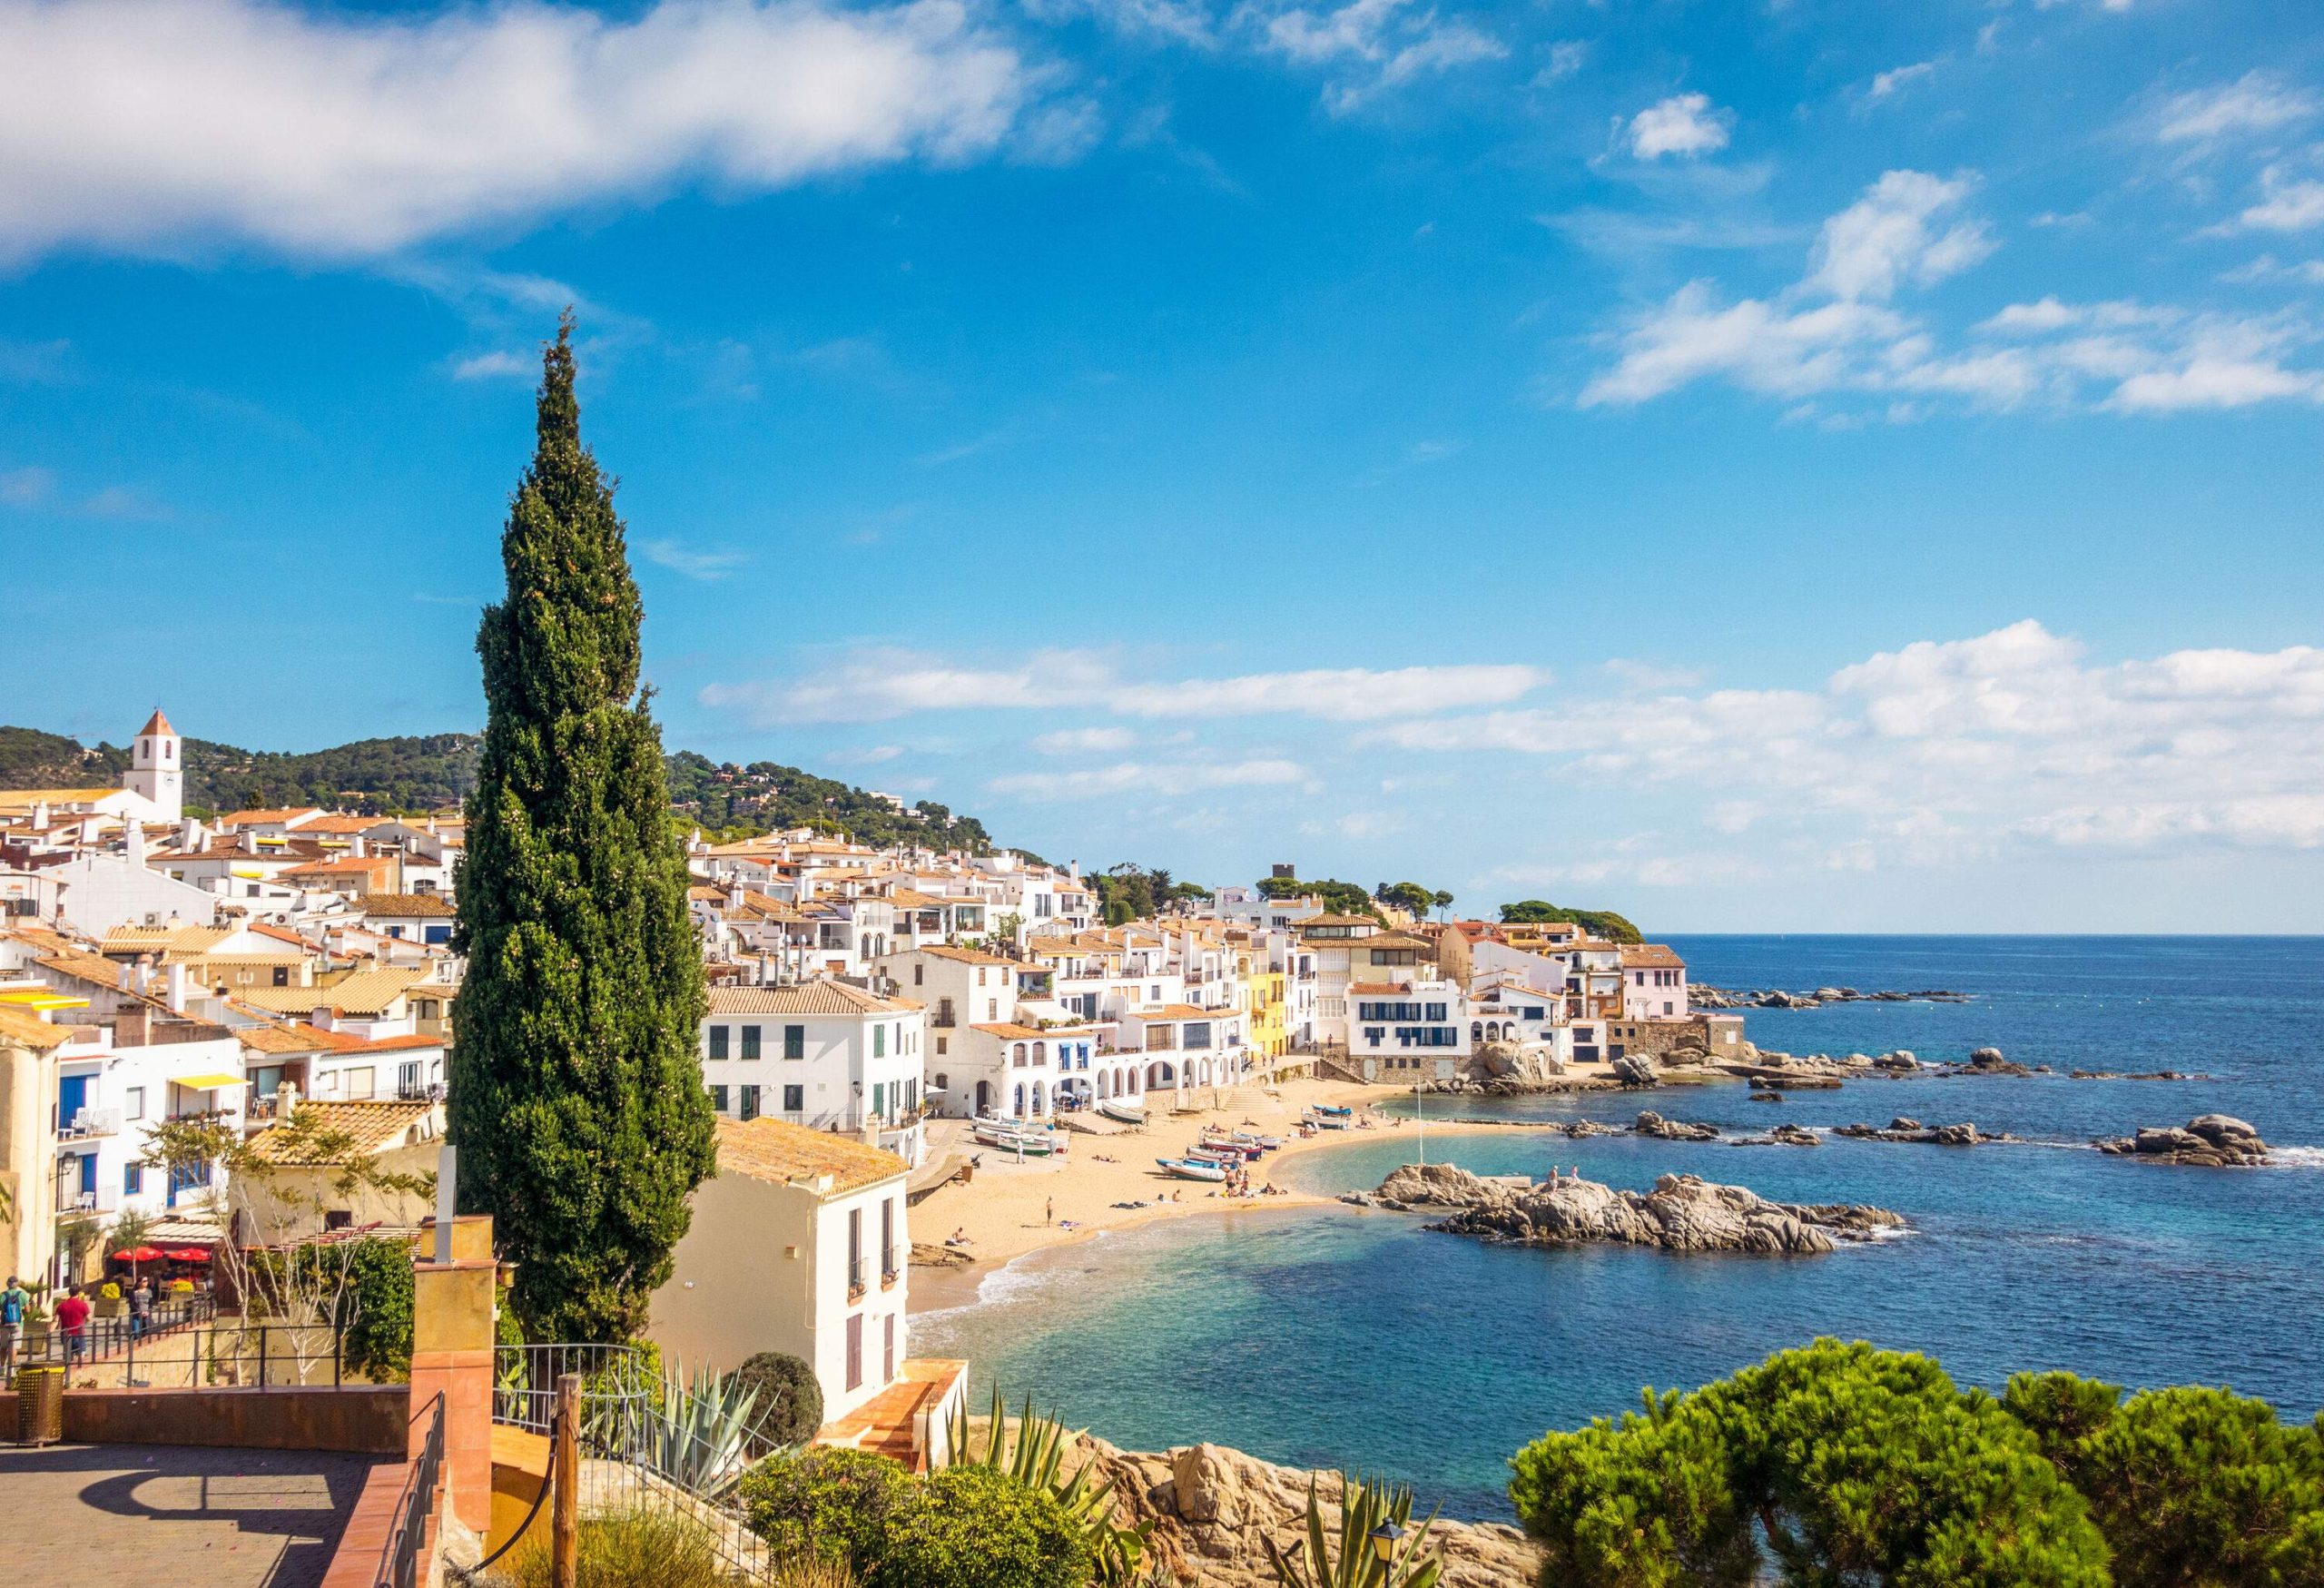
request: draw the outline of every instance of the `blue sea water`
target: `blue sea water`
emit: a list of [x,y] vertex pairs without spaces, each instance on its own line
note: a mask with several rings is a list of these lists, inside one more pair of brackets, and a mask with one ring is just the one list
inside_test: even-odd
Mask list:
[[[1426,1139],[1425,1124],[1362,1136],[1285,1164],[1285,1181],[1324,1192],[1368,1187],[1420,1153],[1487,1173],[1579,1167],[1591,1178],[1642,1189],[1662,1172],[1695,1172],[1789,1201],[1868,1201],[1905,1214],[1911,1234],[1808,1260],[1681,1256],[1629,1249],[1511,1250],[1425,1231],[1412,1215],[1261,1208],[1167,1221],[1028,1258],[987,1280],[979,1304],[915,1319],[914,1352],[972,1357],[980,1372],[1133,1449],[1210,1439],[1295,1465],[1357,1466],[1406,1479],[1449,1514],[1507,1517],[1506,1458],[1540,1432],[1634,1407],[1641,1386],[1691,1386],[1820,1334],[1934,1353],[1960,1381],[1995,1386],[2019,1368],[2068,1367],[2135,1386],[2193,1381],[2230,1384],[2304,1419],[2324,1406],[2324,939],[1705,937],[1676,941],[1699,981],[1731,987],[1948,988],[1974,995],[1969,1004],[1852,1004],[1748,1014],[1748,1036],[1764,1048],[1837,1053],[1899,1049],[1952,1060],[1989,1044],[2053,1077],[1866,1080],[1765,1105],[1728,1083],[1647,1099],[1666,1115],[1757,1131],[1785,1119],[1817,1128],[1906,1115],[2028,1138],[1965,1150],[1828,1138],[1815,1149],[1567,1136],[1544,1129]],[[2280,1167],[2241,1172],[2159,1166],[2101,1156],[2089,1140],[2217,1110],[2249,1119],[2277,1150]],[[1506,1119],[1628,1120],[1640,1098],[1599,1094],[1492,1104]],[[2074,1081],[2073,1069],[2203,1071],[2199,1082]],[[1430,1099],[1423,1112],[1487,1113],[1477,1100]]]

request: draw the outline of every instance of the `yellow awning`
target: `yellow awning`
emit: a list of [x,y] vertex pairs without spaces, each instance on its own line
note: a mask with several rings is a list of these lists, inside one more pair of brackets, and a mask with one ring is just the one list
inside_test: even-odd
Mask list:
[[245,1078],[240,1075],[222,1073],[207,1073],[196,1075],[172,1078],[173,1084],[189,1089],[209,1090],[245,1085]]
[[12,990],[0,993],[0,1002],[15,1007],[47,1011],[87,1007],[89,1000],[42,990]]

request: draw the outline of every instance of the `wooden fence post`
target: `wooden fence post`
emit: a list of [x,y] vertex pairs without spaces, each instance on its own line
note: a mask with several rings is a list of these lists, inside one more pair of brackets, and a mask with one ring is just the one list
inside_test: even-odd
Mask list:
[[581,1413],[582,1376],[567,1372],[556,1380],[552,1469],[552,1581],[555,1588],[574,1588],[577,1566],[577,1527],[580,1477],[577,1436]]

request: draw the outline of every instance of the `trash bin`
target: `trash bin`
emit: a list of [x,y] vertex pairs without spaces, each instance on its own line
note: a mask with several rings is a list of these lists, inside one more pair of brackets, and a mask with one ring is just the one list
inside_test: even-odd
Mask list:
[[62,1367],[27,1367],[18,1374],[18,1443],[25,1445],[43,1445],[62,1442],[62,1398],[67,1376]]

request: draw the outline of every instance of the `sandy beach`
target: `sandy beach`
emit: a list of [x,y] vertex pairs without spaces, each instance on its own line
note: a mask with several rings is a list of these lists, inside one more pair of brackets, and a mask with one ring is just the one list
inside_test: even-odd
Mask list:
[[[1366,1138],[1368,1130],[1409,1130],[1408,1121],[1372,1111],[1372,1104],[1410,1095],[1405,1089],[1307,1080],[1285,1080],[1265,1088],[1250,1083],[1187,1095],[1185,1112],[1166,1112],[1171,1093],[1151,1094],[1152,1113],[1144,1128],[1131,1129],[1100,1118],[1078,1118],[1067,1155],[1019,1162],[1001,1150],[974,1144],[966,1121],[939,1120],[933,1127],[931,1153],[978,1153],[982,1159],[970,1184],[949,1183],[912,1208],[910,1223],[916,1246],[935,1246],[960,1233],[972,1262],[960,1268],[915,1266],[911,1277],[911,1309],[924,1311],[971,1303],[984,1275],[1027,1253],[1155,1218],[1243,1208],[1277,1208],[1331,1205],[1330,1199],[1276,1188],[1275,1193],[1230,1199],[1217,1186],[1171,1178],[1155,1165],[1157,1157],[1177,1157],[1195,1145],[1205,1124],[1281,1136],[1285,1143],[1252,1166],[1253,1186],[1268,1188],[1285,1160],[1327,1146]],[[1301,1139],[1295,1133],[1297,1120],[1315,1103],[1355,1108],[1354,1128]],[[1491,1123],[1429,1122],[1428,1135],[1505,1129]]]

